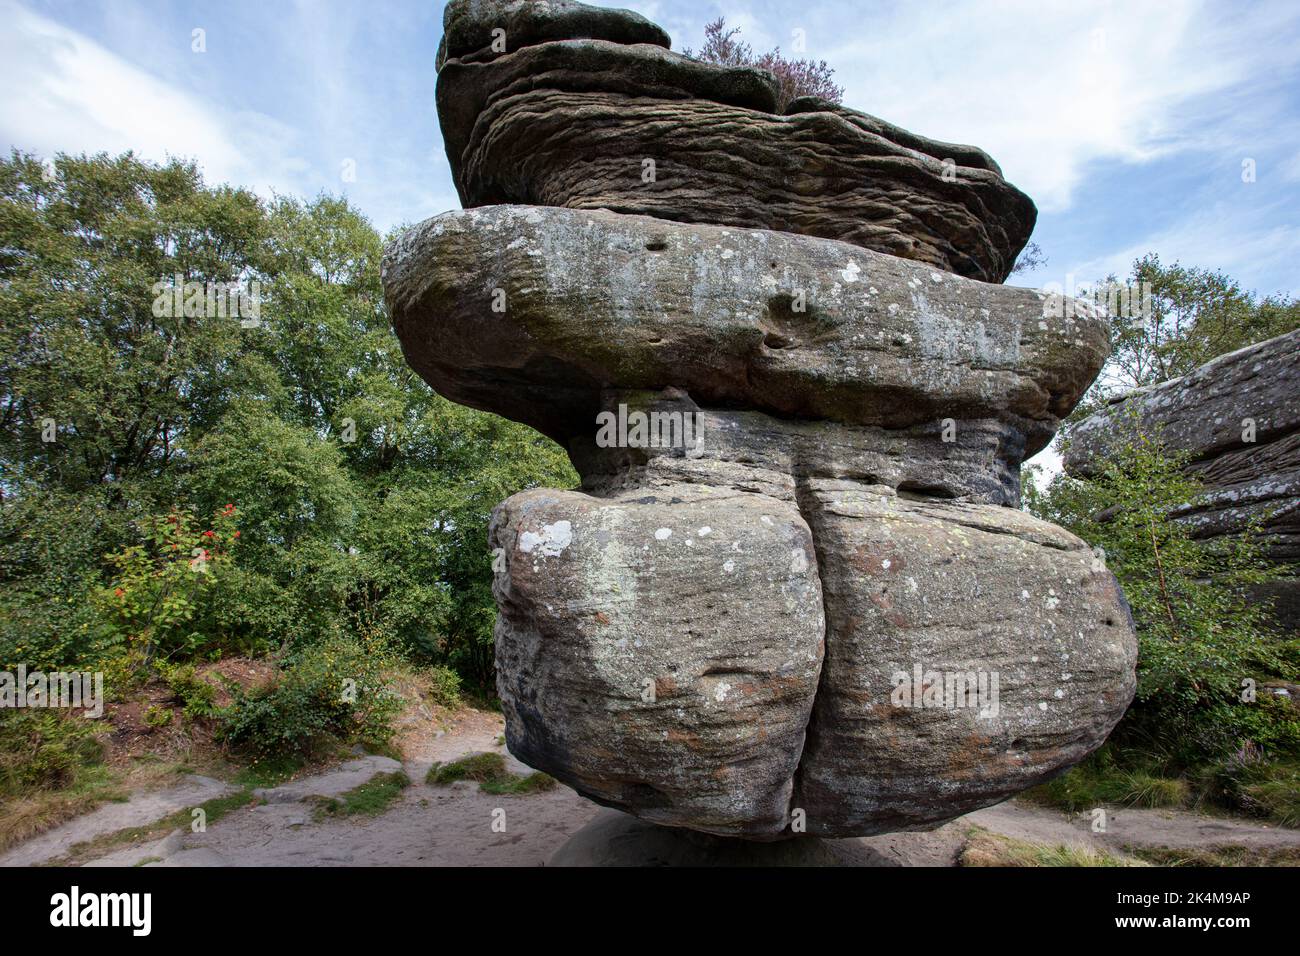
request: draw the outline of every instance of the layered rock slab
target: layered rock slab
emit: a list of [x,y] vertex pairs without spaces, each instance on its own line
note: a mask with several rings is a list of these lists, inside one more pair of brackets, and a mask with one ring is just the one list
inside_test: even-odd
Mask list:
[[622,28],[562,28],[506,33],[505,53],[484,53],[477,43],[507,17],[493,4],[452,3],[447,16],[467,26],[474,39],[452,44],[440,68],[437,96],[445,145],[464,206],[510,203],[608,209],[678,221],[770,229],[843,240],[986,281],[1004,281],[1037,218],[1032,201],[1003,178],[996,164],[981,150],[920,137],[866,114],[809,97],[795,101],[783,116],[776,113],[776,83],[768,71],[703,63],[674,53],[633,19]]
[[590,435],[603,390],[683,388],[701,405],[748,408],[780,416],[898,429],[945,419],[997,419],[1020,435],[1024,456],[1044,447],[1108,355],[1108,319],[1085,302],[1053,312],[1041,292],[970,280],[849,244],[782,233],[679,223],[601,211],[503,205],[448,213],[417,226],[388,248],[384,263],[385,294],[409,364],[450,399],[527,423],[567,446],[575,435]]
[[[1257,523],[1267,558],[1290,572],[1300,561],[1300,331],[1294,331],[1219,357],[1180,378],[1133,391],[1071,429],[1063,458],[1067,473],[1089,479],[1100,474],[1117,449],[1136,432],[1149,436],[1165,449],[1188,455],[1187,472],[1205,485],[1205,495],[1174,512],[1173,517],[1188,524],[1193,537],[1213,545],[1230,539]],[[1289,628],[1300,629],[1300,583],[1293,576],[1265,589],[1277,603],[1280,621]]]
[[651,44],[669,48],[671,40],[662,28],[633,11],[592,6],[571,0],[454,0],[445,5],[443,19],[444,31],[436,62],[439,70],[448,57],[468,60],[491,59],[502,53],[547,40],[574,38],[594,38],[625,44]]

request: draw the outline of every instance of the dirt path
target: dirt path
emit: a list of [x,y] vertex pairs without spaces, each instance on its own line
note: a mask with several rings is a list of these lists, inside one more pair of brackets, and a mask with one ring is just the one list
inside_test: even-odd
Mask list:
[[[403,735],[404,760],[362,755],[326,772],[255,794],[257,799],[228,813],[199,833],[180,828],[149,842],[88,851],[83,847],[73,860],[91,866],[468,865],[539,866],[601,810],[566,787],[520,796],[493,796],[469,781],[438,787],[423,782],[431,765],[482,752],[503,753],[509,769],[524,775],[531,770],[510,757],[498,741],[503,729],[499,714],[463,709],[443,732]],[[1024,842],[1046,845],[1071,844],[1123,854],[1125,846],[1211,848],[1226,845],[1264,850],[1300,846],[1300,832],[1180,811],[1108,809],[1105,832],[1093,832],[1090,815],[1070,816],[1048,809],[1012,802],[969,814],[932,832],[892,834],[843,843],[844,857],[887,866],[954,866],[973,825]],[[31,865],[62,858],[78,843],[147,823],[237,789],[208,778],[193,778],[184,785],[107,806],[11,850],[0,859],[0,865]],[[379,774],[403,769],[412,783],[378,816],[323,817],[316,813],[317,798],[337,797]]]

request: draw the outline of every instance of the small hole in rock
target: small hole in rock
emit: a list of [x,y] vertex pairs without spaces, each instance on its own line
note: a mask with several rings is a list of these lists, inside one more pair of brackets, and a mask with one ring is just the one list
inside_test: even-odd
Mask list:
[[647,251],[655,252],[664,251],[667,249],[667,244],[665,240],[659,239],[646,241],[645,247]]

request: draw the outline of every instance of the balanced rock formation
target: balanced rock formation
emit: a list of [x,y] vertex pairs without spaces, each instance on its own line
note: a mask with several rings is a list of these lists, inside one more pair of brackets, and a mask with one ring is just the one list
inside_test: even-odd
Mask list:
[[[1219,357],[1180,378],[1130,392],[1073,428],[1063,459],[1066,472],[1080,478],[1096,477],[1119,442],[1134,429],[1155,438],[1165,449],[1188,455],[1187,471],[1205,485],[1205,495],[1177,511],[1174,517],[1189,524],[1194,538],[1213,543],[1241,533],[1249,524],[1259,524],[1268,559],[1291,573],[1300,562],[1300,331],[1294,331]],[[1300,581],[1293,577],[1263,589],[1276,602],[1279,620],[1290,629],[1300,628]]]
[[[1106,317],[1088,308],[1049,309],[1044,293],[998,285],[1030,232],[1034,208],[979,150],[935,143],[839,106],[803,100],[774,115],[773,79],[763,71],[714,67],[672,54],[660,30],[636,15],[567,3],[459,2],[449,5],[438,100],[450,160],[466,206],[410,229],[385,251],[384,292],[409,364],[447,398],[529,424],[565,446],[583,479],[580,490],[526,490],[496,508],[489,533],[496,560],[498,684],[511,752],[596,801],[652,823],[759,841],[805,834],[835,837],[932,826],[1047,779],[1099,746],[1134,693],[1135,641],[1131,616],[1113,577],[1082,540],[1019,511],[1019,464],[1046,444],[1098,372],[1108,352]],[[641,158],[656,158],[657,179],[643,181]]]

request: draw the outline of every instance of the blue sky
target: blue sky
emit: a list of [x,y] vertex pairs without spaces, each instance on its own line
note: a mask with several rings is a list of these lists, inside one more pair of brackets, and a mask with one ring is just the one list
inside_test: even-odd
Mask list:
[[[878,4],[849,0],[649,0],[627,4],[667,27],[677,48],[700,45],[705,21],[722,14],[757,48],[790,47],[795,30],[805,31],[808,56],[827,59],[846,88],[845,103],[939,139],[973,143],[987,149],[1040,207],[1036,240],[1048,258],[1042,269],[1014,281],[1036,285],[1125,273],[1132,258],[1150,249],[1168,260],[1224,269],[1254,290],[1300,295],[1300,3],[1284,2],[972,2],[928,0]],[[41,153],[134,149],[149,158],[177,155],[196,158],[210,181],[228,181],[269,193],[345,193],[383,230],[457,206],[434,111],[434,56],[441,31],[441,3],[410,0],[233,0],[222,2],[0,0],[0,71],[7,93],[0,107],[0,134],[9,145]],[[1255,161],[1255,182],[1242,182],[1244,160]],[[206,52],[194,52],[193,30],[203,29]],[[355,164],[355,180],[343,179],[346,162]]]

